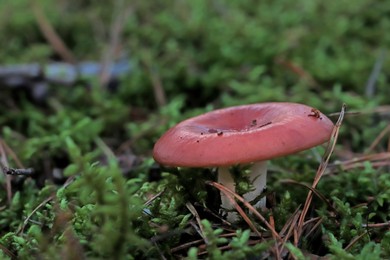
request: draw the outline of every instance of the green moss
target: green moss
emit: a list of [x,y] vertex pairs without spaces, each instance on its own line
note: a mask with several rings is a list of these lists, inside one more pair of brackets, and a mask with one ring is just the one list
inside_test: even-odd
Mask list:
[[[301,102],[317,108],[327,114],[339,111],[342,103],[347,103],[349,111],[360,111],[353,116],[347,115],[340,130],[339,140],[326,173],[320,181],[317,190],[322,197],[315,196],[307,216],[308,225],[299,241],[289,238],[285,247],[295,258],[305,258],[311,254],[338,259],[385,259],[390,257],[390,236],[388,230],[390,199],[390,181],[388,165],[378,167],[366,160],[356,168],[343,170],[343,161],[365,153],[388,124],[388,94],[389,62],[387,50],[390,40],[389,4],[371,0],[321,2],[309,0],[289,1],[217,0],[147,2],[143,1],[92,2],[84,0],[75,2],[38,0],[0,1],[0,55],[1,65],[32,63],[47,64],[55,60],[61,60],[61,56],[45,38],[33,12],[33,7],[40,7],[60,38],[79,61],[89,60],[100,61],[111,44],[112,23],[122,15],[127,15],[121,26],[120,43],[114,50],[112,61],[121,56],[130,61],[133,70],[118,78],[119,86],[114,90],[101,85],[98,76],[85,78],[71,86],[48,84],[48,98],[38,102],[29,95],[30,84],[24,89],[9,88],[0,80],[1,159],[13,168],[32,167],[36,171],[32,177],[12,176],[12,191],[7,186],[7,177],[0,177],[3,188],[0,192],[0,258],[42,259],[71,259],[77,256],[92,259],[140,259],[173,258],[247,259],[253,256],[270,256],[274,243],[264,224],[243,207],[250,220],[264,235],[263,240],[250,230],[245,220],[229,226],[220,218],[219,191],[205,183],[217,179],[214,169],[163,168],[156,166],[151,156],[154,143],[167,129],[184,119],[215,108],[256,102],[281,101]],[[324,147],[271,161],[267,192],[272,201],[272,211],[261,211],[268,221],[273,216],[276,231],[280,232],[294,217],[293,213],[304,204],[309,190],[303,185],[312,183]],[[383,54],[384,60],[372,93],[368,96],[367,81]],[[388,151],[388,134],[369,153],[374,154]],[[243,179],[238,178],[237,191],[241,194],[252,187]],[[154,92],[157,87],[163,89],[166,104],[158,104]],[[246,165],[231,168],[240,174],[246,171]],[[319,223],[311,233],[307,233],[315,223]]]

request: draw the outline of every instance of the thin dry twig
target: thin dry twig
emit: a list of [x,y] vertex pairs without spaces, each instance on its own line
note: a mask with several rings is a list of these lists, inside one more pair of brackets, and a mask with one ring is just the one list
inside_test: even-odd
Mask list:
[[4,246],[5,245],[0,244],[0,250],[1,250],[12,259],[17,259],[17,256],[10,250]]
[[319,198],[324,202],[327,204],[328,208],[329,208],[333,211],[337,211],[336,210],[330,202],[324,195],[314,188],[305,183],[303,183],[290,179],[284,179],[286,180],[281,180],[281,183],[293,184],[302,186],[308,189],[312,192]]
[[22,163],[19,159],[17,155],[15,153],[8,145],[4,140],[0,138],[0,145],[2,146],[6,153],[8,155],[13,159],[17,166],[17,167],[21,168],[25,168]]
[[307,221],[304,223],[304,227],[305,226],[310,223],[313,222],[317,221],[312,227],[305,235],[305,238],[308,238],[318,227],[323,221],[324,220],[320,217],[316,217],[318,218],[314,218],[309,221]]
[[388,125],[387,125],[375,139],[368,149],[367,152],[369,153],[374,150],[374,149],[379,143],[383,138],[384,136],[390,132],[390,124]]
[[[190,248],[191,247],[192,247],[200,244],[205,241],[203,239],[199,239],[197,240],[191,241],[180,245],[171,249],[170,252],[173,253]],[[228,238],[236,236],[237,234],[236,232],[232,232],[232,233],[225,234],[221,234],[220,237],[223,237]],[[254,241],[252,240],[248,241],[248,243],[249,244]],[[259,240],[255,240],[259,242],[261,241]],[[221,247],[218,248],[222,249]],[[201,246],[203,245],[199,245]]]
[[116,55],[114,54],[119,47],[121,43],[121,38],[123,30],[124,25],[127,19],[133,10],[133,8],[128,6],[129,7],[124,7],[125,1],[116,1],[116,5],[115,12],[113,15],[113,19],[111,23],[109,42],[106,50],[103,56],[102,63],[102,69],[100,73],[100,81],[103,87],[107,84],[111,77],[110,72],[110,68]]
[[[379,106],[372,109],[369,109],[365,108],[364,110],[360,110],[344,112],[344,116],[356,116],[372,114],[390,114],[390,105],[385,105],[383,106]],[[339,117],[341,113],[342,112],[337,112],[333,113],[327,115],[330,117]]]
[[149,72],[151,79],[152,82],[155,99],[158,106],[161,107],[165,106],[167,102],[166,103],[166,98],[164,89],[161,78],[158,73],[149,69]]
[[12,199],[12,195],[11,178],[12,178],[11,175],[7,174],[8,163],[7,156],[7,155],[3,147],[3,141],[0,145],[1,164],[1,166],[4,176],[5,174],[6,181],[7,199],[8,204],[11,204]]
[[[7,144],[4,140],[0,138],[0,142],[1,166],[3,173],[5,174],[6,182],[7,198],[8,204],[10,204],[12,199],[12,189],[11,185],[12,175],[25,175],[25,174],[29,175],[33,174],[33,169],[24,169],[23,165],[17,156],[14,152]],[[11,157],[20,168],[21,169],[17,169],[9,168],[8,166],[8,162],[7,155],[10,155]]]
[[363,167],[365,166],[365,162],[370,162],[372,167],[379,167],[387,165],[390,165],[390,152],[385,152],[381,153],[371,154],[359,156],[348,160],[342,161],[338,161],[334,162],[331,166],[331,170],[330,171],[332,172],[336,166],[340,166],[342,170],[347,170],[355,168]]
[[297,223],[300,213],[300,209],[299,211],[300,206],[299,206],[286,222],[281,230],[280,230],[279,234],[282,238],[283,236],[283,242],[286,242],[290,236],[291,234],[291,229],[294,228]]
[[239,201],[243,203],[252,213],[262,221],[271,232],[272,236],[279,241],[281,241],[281,239],[279,235],[266,219],[249,203],[242,198],[242,197],[228,189],[222,185],[216,182],[211,181],[207,181],[206,184],[207,184],[214,187],[218,189],[222,192],[229,198],[234,197]]
[[[218,249],[222,251],[226,251],[232,249],[232,247],[230,244],[228,245],[218,247]],[[261,242],[263,240],[251,240],[246,244],[251,245],[255,245]],[[205,250],[204,250],[200,252],[196,255],[200,256],[208,254],[209,253]],[[274,258],[277,259],[281,259],[280,257],[278,258]]]
[[283,58],[280,57],[275,59],[275,62],[280,65],[286,68],[295,74],[298,75],[299,78],[304,80],[311,85],[317,87],[319,86],[318,82],[305,70],[300,66],[295,63],[292,62]]
[[384,228],[389,227],[390,229],[390,220],[389,222],[379,223],[373,223],[365,224],[361,225],[364,227],[373,228]]
[[390,152],[390,137],[388,138],[387,147],[387,152]]
[[166,260],[168,258],[166,258],[156,242],[152,242],[154,246],[157,250],[159,253],[160,257],[162,260]]
[[201,244],[204,240],[203,239],[200,239],[196,240],[182,244],[171,249],[170,252],[173,253],[189,248],[194,246],[197,245]]
[[348,251],[355,243],[366,235],[367,235],[367,231],[364,232],[350,241],[350,243],[343,249],[346,251]]
[[261,234],[249,218],[235,200],[234,197],[238,197],[242,198],[234,192],[227,188],[221,184],[217,183],[218,185],[218,187],[215,186],[211,184],[213,186],[220,190],[228,199],[231,205],[234,205],[235,208],[238,212],[243,218],[244,220],[255,233],[261,238],[262,236]]
[[1,167],[4,173],[8,175],[14,176],[18,175],[29,176],[33,175],[35,173],[34,169],[30,168],[24,169],[19,169],[11,168],[4,166],[1,162]]
[[347,165],[354,164],[360,162],[371,161],[371,162],[375,161],[388,160],[390,159],[390,152],[384,152],[382,153],[378,153],[374,154],[364,155],[348,160],[346,160],[342,162],[337,162],[333,164],[337,165],[339,164],[342,165]]
[[62,57],[62,59],[69,63],[74,64],[76,63],[76,59],[72,53],[63,41],[51,24],[44,13],[38,1],[33,1],[32,6],[33,12],[36,19],[39,27],[42,33],[45,38],[56,52]]
[[372,98],[375,95],[376,83],[383,66],[383,64],[386,58],[386,53],[385,49],[382,49],[378,55],[373,68],[370,75],[368,80],[367,81],[365,89],[365,94],[368,98]]
[[142,60],[141,58],[141,63],[143,67],[148,73],[152,84],[153,92],[156,104],[160,107],[161,107],[165,106],[167,102],[164,87],[162,81],[157,69],[149,59],[145,56]]
[[225,225],[230,226],[233,224],[228,221],[224,219],[219,215],[215,213],[211,210],[206,207],[204,207],[204,205],[200,203],[196,202],[195,201],[195,206],[198,206],[203,207],[203,210],[214,217],[218,219]]
[[151,122],[150,126],[145,130],[134,134],[131,139],[129,139],[123,142],[115,151],[116,155],[121,153],[127,149],[131,149],[132,145],[137,143],[137,141],[149,135],[155,131],[157,126],[166,124],[168,120],[165,116],[160,116]]
[[286,243],[291,236],[294,235],[294,230],[296,230],[296,226],[301,212],[299,209],[301,207],[298,207],[291,217],[287,220],[285,224],[279,233],[280,237],[283,237],[283,240],[279,248],[279,252],[283,252],[285,243]]
[[[26,218],[21,226],[16,233],[18,235],[20,235],[24,230],[30,220],[31,217],[42,207],[55,198],[55,196],[57,195],[53,194],[51,195],[40,203]],[[70,177],[69,177],[62,187],[65,188],[70,185],[73,181],[74,180],[74,176]]]
[[[331,137],[321,163],[320,164],[313,182],[312,187],[314,190],[317,185],[325,171],[327,167],[330,157],[333,152],[338,136],[339,130],[343,121],[345,112],[346,106],[347,105],[343,104],[341,110],[339,118],[336,123],[332,130]],[[304,223],[305,218],[312,200],[313,192],[311,189],[308,193],[303,209],[298,222],[297,231],[296,236],[294,240],[294,245],[297,246],[299,239],[302,234]]]
[[187,208],[192,214],[195,218],[201,232],[200,231],[200,235],[208,246],[209,242],[207,238],[204,234],[205,234],[202,223],[201,224],[201,219],[198,213],[193,205],[189,202],[187,202],[186,205]]
[[163,189],[163,190],[152,196],[144,203],[144,206],[147,206],[151,204],[151,203],[165,192],[165,189]]

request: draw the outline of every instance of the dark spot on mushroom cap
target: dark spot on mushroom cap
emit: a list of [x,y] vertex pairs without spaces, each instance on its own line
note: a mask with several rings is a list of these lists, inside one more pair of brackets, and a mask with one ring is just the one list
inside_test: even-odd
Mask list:
[[222,130],[221,132],[220,130],[217,134],[218,136],[222,136],[223,134]]
[[272,124],[271,120],[270,122],[268,122],[264,124],[259,126],[259,128]]

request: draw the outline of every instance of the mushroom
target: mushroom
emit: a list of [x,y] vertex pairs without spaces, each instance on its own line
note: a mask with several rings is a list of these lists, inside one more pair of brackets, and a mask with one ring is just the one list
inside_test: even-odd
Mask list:
[[[267,160],[305,150],[323,143],[330,139],[333,123],[324,115],[316,109],[302,104],[282,102],[271,102],[230,107],[216,110],[185,120],[167,131],[155,144],[153,154],[154,160],[161,164],[176,167],[218,167],[218,182],[235,192],[235,182],[229,171],[229,166],[240,164],[252,164],[249,178],[255,189],[243,195],[245,200],[251,202],[261,194],[266,185]],[[221,207],[228,210],[232,208],[231,202],[221,193]],[[264,198],[257,201],[254,206],[258,208],[264,208],[266,202]],[[232,213],[228,215],[228,220],[234,221],[236,215]]]

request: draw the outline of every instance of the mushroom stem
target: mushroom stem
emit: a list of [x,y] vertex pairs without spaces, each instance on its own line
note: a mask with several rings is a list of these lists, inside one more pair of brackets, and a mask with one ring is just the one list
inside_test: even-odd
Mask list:
[[[223,166],[218,168],[218,182],[227,188],[234,192],[235,192],[235,181],[229,170],[229,167]],[[227,214],[227,217],[226,217],[229,222],[234,222],[238,220],[238,216],[236,212],[229,212],[229,211],[234,208],[227,196],[222,192],[221,193],[221,208],[225,210],[226,210]]]
[[[249,202],[251,202],[254,200],[262,193],[266,186],[267,172],[267,161],[260,161],[254,163],[251,168],[250,171],[249,179],[254,188],[253,190],[243,195],[244,199]],[[256,208],[265,208],[266,204],[266,197],[262,198],[254,204],[255,209]]]
[[[253,164],[250,170],[249,180],[254,188],[253,190],[243,195],[244,199],[249,202],[251,202],[254,200],[262,193],[266,186],[267,170],[267,161],[260,161]],[[218,170],[218,182],[225,186],[227,188],[234,192],[235,192],[235,181],[229,170],[229,167],[220,167]],[[230,222],[234,222],[238,220],[238,214],[235,212],[228,212],[234,208],[227,196],[221,191],[221,208],[227,211],[226,219]],[[264,208],[266,205],[266,198],[264,197],[256,202],[254,205],[255,208]]]

